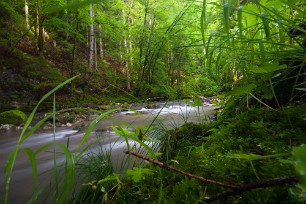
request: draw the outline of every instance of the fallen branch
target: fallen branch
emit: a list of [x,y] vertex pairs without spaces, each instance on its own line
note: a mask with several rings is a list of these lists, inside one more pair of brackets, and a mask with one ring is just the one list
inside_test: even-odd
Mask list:
[[253,189],[271,187],[280,185],[297,183],[299,179],[295,176],[281,177],[263,181],[260,181],[242,185],[238,184],[233,185],[224,183],[210,179],[195,175],[175,168],[175,167],[151,158],[130,150],[125,150],[124,153],[132,155],[147,161],[156,165],[164,169],[169,170],[175,171],[179,173],[198,180],[202,182],[213,184],[227,188],[230,188],[230,190],[224,191],[205,198],[204,202],[209,202],[221,199],[229,196],[241,194],[243,192],[248,191]]
[[169,170],[175,171],[181,174],[185,175],[189,177],[194,178],[203,182],[217,185],[223,187],[234,189],[240,189],[240,186],[236,185],[233,185],[224,183],[210,179],[195,175],[178,169],[172,166],[154,159],[147,157],[136,152],[129,150],[125,150],[124,153],[132,155],[142,159],[150,162],[164,169]]
[[297,183],[298,182],[298,178],[295,176],[291,176],[287,177],[281,177],[268,180],[255,182],[248,184],[241,185],[239,189],[233,189],[221,192],[205,198],[204,202],[209,202],[221,199],[229,196],[241,194],[243,192],[248,191],[253,189],[270,187],[274,186],[278,186],[280,185]]

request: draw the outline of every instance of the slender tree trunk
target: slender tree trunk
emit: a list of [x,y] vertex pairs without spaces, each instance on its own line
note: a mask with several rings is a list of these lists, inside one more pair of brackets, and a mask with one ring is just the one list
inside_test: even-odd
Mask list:
[[98,67],[97,52],[97,40],[95,36],[94,38],[94,54],[95,68],[96,70]]
[[43,20],[44,19],[40,18],[39,23],[39,28],[38,43],[38,51],[41,56],[43,54],[44,46],[44,31],[43,24]]
[[[68,27],[69,23],[69,11],[68,9],[65,17],[65,22],[67,25]],[[66,32],[66,40],[68,40],[69,36],[69,32],[67,27]],[[64,0],[65,4],[67,5],[68,4],[68,0]]]
[[25,0],[25,15],[26,27],[29,28],[30,27],[29,22],[29,17],[28,4],[27,0]]
[[102,29],[100,24],[98,25],[99,33],[99,46],[100,54],[100,58],[103,59],[104,50],[103,49],[103,44],[102,33]]
[[139,96],[142,90],[141,85],[143,81],[145,66],[145,62],[143,62],[144,46],[145,42],[145,38],[146,34],[145,34],[147,22],[146,23],[147,19],[148,10],[149,0],[147,0],[145,6],[145,10],[143,26],[140,44],[139,45],[140,52],[139,53],[139,62],[138,77],[136,91],[136,96]]
[[92,4],[90,4],[89,9],[89,15],[92,21],[89,26],[88,37],[88,45],[89,43],[88,49],[89,47],[88,56],[88,70],[87,77],[85,78],[89,79],[94,68],[94,30],[93,19],[94,15],[93,8]]
[[38,33],[39,23],[39,0],[36,0],[36,13],[35,20],[36,20],[34,32],[35,39],[39,38],[38,37]]
[[[77,36],[78,35],[74,34],[74,39],[72,53],[71,60],[70,75],[71,79],[73,77],[75,73],[74,74],[75,70],[75,58],[76,52],[77,40]],[[78,30],[79,26],[79,22],[78,19],[79,15],[78,11],[76,11],[75,16],[76,21],[76,25],[75,30]],[[75,87],[75,83],[74,79],[71,83],[70,95],[73,95]]]
[[[123,62],[125,65],[126,84],[126,90],[129,91],[131,90],[130,82],[129,67],[128,59],[127,58],[129,53],[129,49],[126,36],[126,32],[124,31],[123,30],[124,34],[124,48],[126,56],[124,56],[124,58]],[[122,8],[123,24],[128,24],[128,20],[126,23],[126,20],[124,19],[126,19],[124,6]],[[125,4],[124,0],[122,0],[122,1],[123,6]],[[127,27],[129,27],[128,25]]]
[[[10,49],[14,48],[13,47],[13,32],[14,34],[13,30],[14,22],[13,18],[13,14],[11,12],[10,14],[10,18],[9,16],[10,20],[10,30],[9,45]],[[11,0],[11,5],[13,9],[14,6],[14,0]]]
[[[70,77],[73,77],[74,75],[75,59],[75,54],[76,46],[77,38],[75,35],[74,40],[72,52],[72,58],[70,72]],[[73,80],[71,83],[70,95],[72,95],[74,91],[75,87],[75,83]]]

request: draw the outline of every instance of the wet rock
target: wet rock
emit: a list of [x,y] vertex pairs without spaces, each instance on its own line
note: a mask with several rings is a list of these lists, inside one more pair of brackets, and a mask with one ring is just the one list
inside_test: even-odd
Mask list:
[[74,125],[73,130],[77,130],[80,131],[84,130],[86,126],[84,122],[82,122],[78,124],[75,124],[75,127]]
[[53,124],[49,121],[47,121],[42,127],[43,130],[48,130],[52,128],[53,126]]
[[161,101],[166,99],[163,97],[151,97],[153,98],[149,98],[145,101],[153,101],[151,102],[157,101]]
[[18,128],[14,125],[10,124],[5,124],[0,126],[0,131],[6,131],[15,130]]
[[70,123],[75,121],[77,116],[73,113],[66,112],[61,114],[60,114],[56,116],[56,121],[60,123],[65,124],[69,122]]
[[156,109],[161,108],[161,105],[159,104],[147,104],[146,103],[145,108],[150,109]]

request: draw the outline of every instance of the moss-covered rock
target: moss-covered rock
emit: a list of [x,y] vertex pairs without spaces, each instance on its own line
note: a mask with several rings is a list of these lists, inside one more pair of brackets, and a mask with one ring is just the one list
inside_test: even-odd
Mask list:
[[0,113],[0,124],[7,124],[20,125],[25,122],[27,118],[26,114],[21,111],[17,110],[9,110],[11,111],[7,111]]

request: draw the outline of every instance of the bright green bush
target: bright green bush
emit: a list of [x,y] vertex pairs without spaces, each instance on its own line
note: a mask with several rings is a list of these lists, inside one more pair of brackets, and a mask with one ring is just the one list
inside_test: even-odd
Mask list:
[[189,93],[189,95],[195,95],[212,96],[216,94],[217,91],[218,93],[219,88],[218,84],[212,80],[205,76],[197,76],[195,77],[190,79],[184,86],[184,91],[186,94]]
[[11,111],[7,111],[0,113],[0,124],[7,124],[20,125],[25,122],[27,118],[26,114],[21,111],[17,110],[9,110]]

